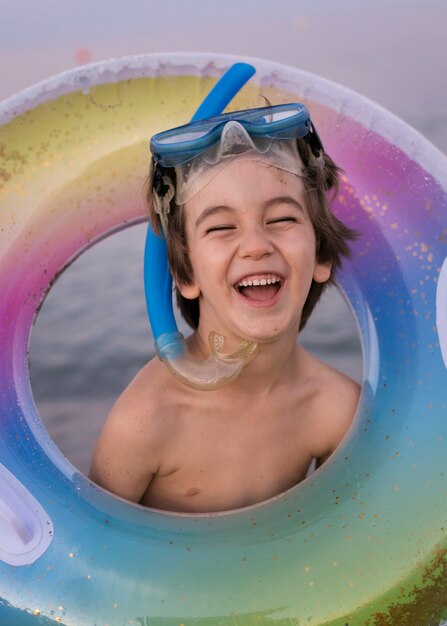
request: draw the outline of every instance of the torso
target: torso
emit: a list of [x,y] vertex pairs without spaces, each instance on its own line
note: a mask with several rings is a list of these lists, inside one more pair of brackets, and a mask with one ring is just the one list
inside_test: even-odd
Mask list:
[[230,414],[211,401],[205,402],[202,410],[186,411],[178,415],[174,434],[159,471],[150,484],[141,501],[145,505],[157,508],[192,511],[210,511],[236,508],[264,500],[284,491],[303,480],[312,457],[310,452],[299,440],[300,429],[289,407],[282,406],[281,417],[271,413],[268,407],[233,407]]
[[[262,398],[254,398],[242,393],[193,392],[175,381],[160,362],[156,364],[157,371],[142,372],[142,377],[151,376],[149,388],[163,389],[158,398],[157,409],[158,419],[164,421],[159,468],[142,497],[141,504],[158,509],[191,512],[204,512],[228,510],[250,505],[270,498],[287,490],[303,480],[313,458],[322,458],[330,454],[334,439],[340,440],[352,419],[357,399],[357,386],[346,377],[322,364],[309,355],[309,376],[292,387],[277,388]],[[337,388],[342,384],[342,395],[334,398],[333,385]],[[312,368],[318,368],[318,376],[312,376]],[[313,381],[319,379],[318,389]]]

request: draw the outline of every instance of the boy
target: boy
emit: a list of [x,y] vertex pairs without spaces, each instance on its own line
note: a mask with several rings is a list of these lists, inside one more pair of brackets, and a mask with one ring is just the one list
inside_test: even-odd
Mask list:
[[[283,493],[304,479],[313,458],[321,465],[336,448],[351,423],[358,401],[359,385],[306,352],[295,340],[327,284],[333,281],[333,271],[349,252],[347,242],[356,235],[330,213],[325,193],[338,186],[338,169],[325,153],[303,105],[284,105],[230,114],[158,135],[159,155],[155,150],[153,181],[148,200],[155,229],[162,224],[167,240],[169,261],[182,314],[195,331],[187,340],[190,353],[199,360],[208,357],[208,334],[214,330],[225,337],[226,351],[237,350],[242,340],[258,343],[257,353],[233,383],[212,391],[198,391],[179,382],[159,359],[153,359],[139,373],[118,400],[107,419],[94,453],[90,477],[103,487],[131,501],[159,509],[188,512],[215,512],[248,506]],[[162,156],[164,141],[181,155],[173,158]]]

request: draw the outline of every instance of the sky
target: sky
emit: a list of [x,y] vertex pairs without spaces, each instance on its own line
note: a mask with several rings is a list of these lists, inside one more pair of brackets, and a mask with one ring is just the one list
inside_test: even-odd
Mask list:
[[447,0],[300,0],[160,0],[3,0],[0,27],[0,101],[53,75],[86,63],[141,53],[201,51],[258,57],[290,65],[318,74],[349,87],[378,102],[418,128],[447,153],[446,93],[447,38],[445,34]]

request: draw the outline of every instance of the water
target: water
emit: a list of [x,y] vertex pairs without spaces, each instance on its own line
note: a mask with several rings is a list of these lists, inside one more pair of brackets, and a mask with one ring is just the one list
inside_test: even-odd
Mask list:
[[[53,439],[68,459],[83,472],[87,472],[93,447],[104,419],[115,401],[140,368],[153,356],[153,343],[145,308],[142,263],[146,226],[142,224],[122,231],[101,242],[83,254],[64,272],[50,291],[38,316],[31,338],[30,359],[31,382],[36,403],[43,421]],[[352,315],[343,298],[336,289],[331,289],[322,299],[301,336],[301,342],[320,357],[357,380],[361,377],[361,354],[359,337]],[[182,332],[188,332],[186,327],[179,318],[179,327]]]

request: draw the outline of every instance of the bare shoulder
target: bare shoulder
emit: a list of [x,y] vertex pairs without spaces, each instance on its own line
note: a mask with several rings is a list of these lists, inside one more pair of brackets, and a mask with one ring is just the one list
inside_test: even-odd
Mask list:
[[105,422],[104,428],[113,428],[129,436],[136,437],[141,441],[158,439],[163,436],[163,432],[169,425],[167,414],[172,403],[171,379],[165,375],[165,366],[157,359],[153,359],[140,370],[115,403]]
[[315,436],[312,440],[313,453],[316,458],[323,460],[333,452],[343,438],[352,422],[355,415],[359,400],[361,388],[359,384],[341,372],[335,369],[311,355],[307,354],[309,369],[313,374],[312,414],[313,432]]
[[176,387],[175,381],[166,368],[158,359],[154,358],[140,370],[118,399],[113,408],[111,414],[115,419],[138,420],[142,421],[149,425],[155,426],[158,422],[166,424],[166,412],[172,404],[175,393],[173,387]]
[[343,412],[348,408],[355,410],[358,403],[360,392],[360,385],[348,376],[336,369],[318,360],[318,365],[320,372],[322,385],[320,398],[322,402],[332,407],[332,411],[337,412]]
[[173,400],[171,377],[166,374],[166,368],[157,360],[153,358],[135,377],[116,402],[105,421],[94,451],[90,472],[90,478],[107,489],[130,500],[139,501],[152,478],[159,470],[162,460],[164,447],[174,426],[171,416],[176,412],[172,410]]

